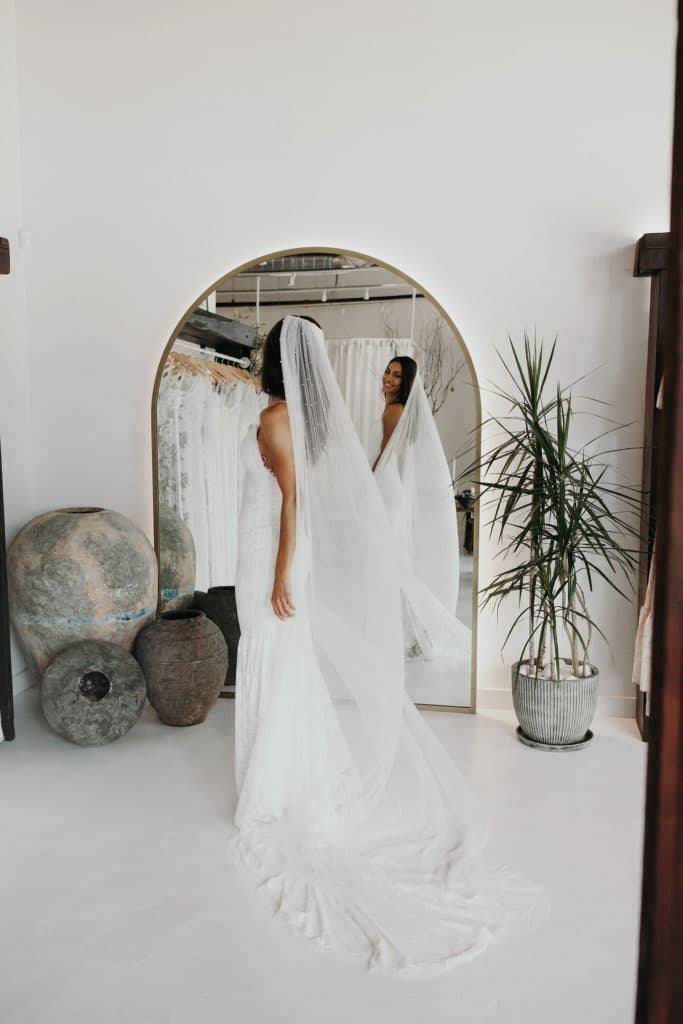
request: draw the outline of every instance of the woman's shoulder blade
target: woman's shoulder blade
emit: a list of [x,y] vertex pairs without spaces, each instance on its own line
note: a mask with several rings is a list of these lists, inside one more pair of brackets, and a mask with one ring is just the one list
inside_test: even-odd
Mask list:
[[392,403],[385,408],[382,418],[386,418],[390,420],[395,419],[399,419],[404,409],[404,405],[401,403]]

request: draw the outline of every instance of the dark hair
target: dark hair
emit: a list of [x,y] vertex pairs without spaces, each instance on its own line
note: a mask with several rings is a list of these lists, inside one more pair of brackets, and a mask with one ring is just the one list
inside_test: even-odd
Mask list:
[[405,405],[407,401],[415,379],[417,371],[417,364],[410,356],[395,356],[388,361],[387,368],[393,363],[398,363],[402,369],[400,387],[396,402]]
[[[282,399],[286,398],[282,371],[280,341],[281,331],[284,317],[274,324],[266,337],[263,348],[261,375],[261,387],[265,393]],[[301,316],[300,319],[308,320],[320,329],[320,324],[310,316]]]

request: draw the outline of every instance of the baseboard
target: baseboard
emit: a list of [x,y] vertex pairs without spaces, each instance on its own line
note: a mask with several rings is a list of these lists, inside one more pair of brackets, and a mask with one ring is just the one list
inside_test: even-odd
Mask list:
[[621,718],[630,718],[635,719],[636,715],[636,697],[621,695],[605,695],[598,698],[597,716]]
[[[36,679],[27,667],[25,666],[12,674],[12,691],[13,697],[35,685]],[[1,726],[0,728],[0,743],[4,740]]]
[[37,681],[27,666],[13,674],[12,682],[13,692],[15,696],[19,693],[35,685]]
[[[603,695],[598,698],[597,714],[608,717],[625,718],[635,718],[636,712],[636,698],[622,695]],[[510,689],[504,688],[482,688],[477,690],[477,705],[478,709],[505,710],[513,710],[512,697]],[[19,693],[35,685],[37,680],[26,666],[13,676],[13,691],[15,696]]]
[[[598,699],[597,715],[606,717],[625,718],[635,718],[636,712],[636,701],[635,697],[619,695],[602,695]],[[496,710],[513,710],[511,690],[502,688],[490,689],[477,689],[477,708],[483,710],[487,709]]]

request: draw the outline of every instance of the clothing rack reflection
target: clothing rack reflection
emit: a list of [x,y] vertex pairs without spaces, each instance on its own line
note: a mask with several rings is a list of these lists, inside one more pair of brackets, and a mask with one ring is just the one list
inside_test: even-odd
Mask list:
[[247,370],[233,365],[228,361],[228,357],[213,358],[213,354],[200,349],[195,353],[190,354],[187,350],[178,350],[174,349],[169,353],[164,371],[164,376],[175,376],[185,374],[200,376],[209,376],[218,384],[241,382],[254,387],[254,381]]

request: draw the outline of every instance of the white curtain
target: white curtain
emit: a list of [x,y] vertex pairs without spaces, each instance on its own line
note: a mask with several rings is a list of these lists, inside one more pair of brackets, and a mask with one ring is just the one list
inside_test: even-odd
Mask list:
[[409,355],[418,361],[415,344],[409,339],[363,338],[328,338],[326,342],[328,354],[348,410],[369,461],[373,463],[378,453],[381,441],[381,418],[384,408],[384,400],[381,393],[381,376],[391,358],[397,355]]
[[170,372],[162,377],[158,401],[158,450],[160,502],[173,508],[187,525],[194,538],[197,559],[196,588],[204,591],[210,586],[234,584],[237,550],[237,526],[243,475],[240,448],[246,429],[258,416],[258,400],[253,386],[239,381],[218,384],[211,377],[198,374]]

